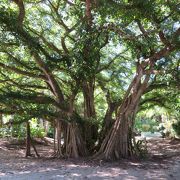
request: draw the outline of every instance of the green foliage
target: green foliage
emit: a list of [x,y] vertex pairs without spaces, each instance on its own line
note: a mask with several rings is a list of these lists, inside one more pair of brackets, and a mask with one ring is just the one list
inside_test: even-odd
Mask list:
[[50,127],[48,130],[47,135],[48,137],[53,138],[54,138],[54,128]]
[[11,134],[12,132],[12,137],[23,138],[27,137],[26,136],[26,129],[24,125],[25,124],[21,124],[19,125],[14,125],[10,128],[12,129],[11,132],[12,130]]
[[[160,56],[158,61],[154,64],[150,77],[149,85],[142,98],[140,104],[139,113],[143,112],[140,119],[138,116],[134,127],[140,131],[149,131],[154,132],[158,123],[155,117],[149,117],[146,112],[147,109],[153,109],[153,113],[157,114],[156,106],[167,108],[167,112],[173,114],[176,118],[180,116],[179,107],[179,52],[179,42],[178,33],[174,34],[177,30],[179,26],[179,12],[177,0],[166,1],[160,0],[107,0],[91,1],[92,24],[90,28],[87,22],[85,9],[86,9],[85,1],[78,0],[73,1],[74,5],[68,4],[72,1],[59,1],[55,0],[49,1],[32,1],[28,0],[24,1],[26,13],[22,27],[18,26],[18,21],[19,10],[15,3],[5,0],[1,0],[0,6],[0,109],[3,114],[14,114],[14,124],[19,124],[34,118],[31,124],[32,135],[36,137],[40,137],[44,135],[44,130],[38,126],[37,119],[57,119],[61,114],[64,121],[75,121],[81,125],[86,121],[101,127],[108,105],[109,101],[120,104],[128,87],[137,71],[137,61],[144,62],[164,48],[168,50],[167,45],[159,36],[160,32],[164,33],[164,37],[171,45],[174,52]],[[84,109],[83,82],[93,81],[93,99],[96,111],[96,118],[84,118]],[[23,126],[14,125],[14,136],[24,136]],[[72,117],[69,117],[69,106],[72,102],[74,111]],[[5,135],[9,133],[8,129],[4,129],[1,134]],[[149,72],[143,72],[145,76]],[[63,98],[59,97],[61,94]],[[68,114],[66,117],[62,116]]]
[[[179,119],[179,114],[176,108],[170,110],[169,108],[160,107],[158,106],[154,106],[149,109],[148,108],[144,111],[139,112],[139,113],[136,118],[135,124],[135,128],[137,131],[138,132],[159,132],[161,133],[163,137],[173,137],[178,136],[179,128],[179,124],[178,117]],[[177,107],[177,104],[176,105]],[[175,108],[175,105],[174,106]]]
[[1,127],[0,130],[0,138],[2,138],[9,137],[11,133],[10,129],[8,128]]
[[178,122],[172,124],[172,126],[176,134],[176,135],[180,137],[180,121],[176,121]]
[[45,136],[45,132],[43,126],[42,128],[42,124],[41,126],[39,122],[38,124],[38,119],[34,118],[30,121],[31,135],[33,137],[35,137],[40,138]]
[[147,146],[147,141],[145,140],[138,140],[136,144],[136,146],[138,153],[139,157],[144,159],[145,158],[146,158],[148,153]]
[[159,128],[159,130],[163,136],[164,137],[174,137],[175,135],[175,133],[172,127],[173,122],[171,118],[170,120],[165,120],[164,122],[160,123]]
[[38,124],[36,127],[32,128],[31,129],[31,135],[32,137],[41,138],[45,136],[45,133],[43,128],[39,127],[38,128]]
[[15,137],[21,139],[21,138],[25,138],[26,136],[26,129],[22,123],[21,125],[5,126],[1,128],[0,129],[0,137],[4,138],[7,137]]
[[140,117],[136,119],[135,124],[135,129],[139,132],[153,132],[151,133],[158,131],[159,122],[155,119],[157,118]]
[[[16,124],[5,126],[1,128],[0,129],[0,137],[14,137],[22,139],[20,138],[26,138],[26,127],[25,123],[19,123],[21,124]],[[45,132],[43,127],[39,124],[37,119],[33,118],[30,122],[31,132],[31,136],[34,137],[40,138],[45,136]]]

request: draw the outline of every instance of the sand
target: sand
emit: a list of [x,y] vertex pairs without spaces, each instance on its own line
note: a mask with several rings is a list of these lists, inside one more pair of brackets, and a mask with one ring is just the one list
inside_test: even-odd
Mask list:
[[38,145],[37,148],[41,155],[39,159],[34,157],[28,158],[23,158],[25,149],[23,145],[19,146],[13,146],[6,141],[0,139],[0,180],[10,180],[8,179],[17,180],[68,180],[75,179],[73,180],[86,179],[95,180],[106,179],[129,180],[139,180],[143,179],[160,180],[180,180],[180,141],[174,142],[170,140],[165,140],[160,138],[158,139],[150,140],[148,144],[149,151],[148,158],[143,160],[121,160],[117,162],[106,162],[102,161],[98,162],[94,162],[84,159],[77,160],[71,159],[67,160],[57,159],[48,159],[47,157],[52,151],[51,146]]

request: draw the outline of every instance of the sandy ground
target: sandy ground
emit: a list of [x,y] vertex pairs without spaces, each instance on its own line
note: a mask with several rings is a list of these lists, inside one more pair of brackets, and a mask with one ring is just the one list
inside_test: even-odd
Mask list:
[[180,141],[162,140],[164,139],[149,140],[148,144],[148,148],[150,153],[148,156],[150,158],[143,160],[123,160],[116,162],[106,163],[108,162],[90,162],[86,160],[71,160],[49,159],[43,157],[48,156],[52,153],[52,146],[46,146],[38,145],[37,148],[42,157],[40,158],[38,159],[34,157],[28,158],[24,158],[24,145],[13,145],[8,142],[4,140],[0,139],[0,180],[7,180],[11,179],[16,180],[52,180],[56,179],[59,180],[63,179],[68,180],[75,179],[73,180],[86,179],[96,180],[103,179],[132,180],[141,180],[145,179],[158,180],[180,180]]

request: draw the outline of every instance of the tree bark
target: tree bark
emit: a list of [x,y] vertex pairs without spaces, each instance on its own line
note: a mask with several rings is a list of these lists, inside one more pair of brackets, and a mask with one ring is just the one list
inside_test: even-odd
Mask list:
[[38,153],[33,141],[33,138],[30,138],[31,142],[31,144],[34,150],[37,157],[41,157],[40,156]]
[[30,129],[30,124],[28,121],[26,124],[26,156],[25,154],[26,157],[31,156],[31,142]]
[[80,129],[76,123],[77,122],[71,122],[73,123],[68,123],[64,126],[66,126],[64,134],[64,145],[65,153],[66,157],[77,158],[81,156],[86,156],[87,154],[87,150],[82,137]]
[[43,119],[43,125],[45,133],[45,136],[47,136],[49,128],[49,122],[48,121]]
[[84,116],[86,120],[85,124],[84,125],[84,137],[88,150],[93,150],[95,142],[97,141],[98,135],[98,126],[94,123],[96,122],[92,122],[96,117],[95,107],[94,100],[94,80],[92,80],[88,82],[86,80],[83,84],[83,88],[84,104]]
[[[54,133],[54,154],[52,156],[54,157],[61,158],[63,157],[62,148],[62,121],[59,119],[57,119],[56,122],[56,128],[54,128],[55,132]],[[57,143],[56,141],[57,139]]]
[[86,0],[86,12],[85,12],[88,24],[88,25],[90,28],[92,24],[92,20],[91,7],[91,0]]
[[58,159],[60,157],[62,157],[62,147],[60,146],[62,146],[61,142],[62,128],[62,122],[59,120],[57,120],[57,155]]
[[19,13],[18,20],[19,25],[22,26],[23,21],[25,16],[25,10],[23,0],[11,0],[16,3],[19,9]]
[[114,112],[116,111],[119,105],[119,103],[117,102],[108,102],[108,107],[103,121],[102,128],[101,132],[99,136],[99,144],[101,144],[106,135],[111,128],[115,120],[114,118],[113,120],[113,116],[112,118]]
[[1,113],[0,114],[0,128],[2,128],[3,124],[3,117]]
[[99,151],[95,156],[95,158],[102,159],[119,159],[123,157],[126,158],[134,154],[132,142],[132,134],[133,129],[134,119],[138,106],[141,97],[143,93],[147,86],[147,84],[149,80],[150,75],[144,75],[144,67],[143,69],[141,65],[137,65],[137,72],[126,93],[123,100],[118,112],[118,115],[114,124],[107,135],[102,143]]

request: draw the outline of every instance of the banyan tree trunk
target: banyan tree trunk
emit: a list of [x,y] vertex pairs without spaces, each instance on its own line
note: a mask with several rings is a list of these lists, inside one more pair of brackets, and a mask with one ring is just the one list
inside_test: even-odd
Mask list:
[[54,140],[54,152],[53,157],[55,157],[59,158],[63,157],[62,150],[62,142],[61,144],[62,138],[61,139],[62,131],[62,121],[58,119],[57,118],[56,125],[56,135],[57,143],[55,143],[55,137]]
[[108,102],[108,107],[103,121],[102,128],[102,129],[99,136],[99,144],[101,144],[107,133],[110,129],[112,127],[113,123],[115,120],[114,118],[113,120],[113,113],[117,110],[118,106],[118,103],[116,102]]
[[93,81],[85,82],[84,81],[83,86],[84,104],[84,116],[87,120],[84,125],[84,138],[86,143],[87,149],[91,151],[94,147],[96,140],[97,142],[98,134],[98,127],[92,120],[96,118],[96,115],[94,101],[94,81],[92,80]]
[[49,122],[48,121],[43,119],[43,125],[45,133],[45,136],[47,136],[49,128]]
[[30,130],[30,125],[28,121],[26,124],[26,151],[25,155],[26,157],[31,156],[31,143]]
[[[122,157],[127,157],[133,154],[133,149],[131,139],[132,132],[131,132],[133,128],[132,125],[133,121],[132,116],[133,116],[133,112],[130,113],[130,112],[126,114],[127,111],[123,112],[124,108],[120,111],[119,116],[116,120],[113,126],[110,130],[108,134],[105,138],[101,145],[100,149],[97,156],[98,158],[111,159],[118,159]],[[121,113],[122,111],[122,115]]]
[[85,144],[82,137],[82,133],[76,122],[66,122],[62,120],[58,119],[56,122],[56,136],[55,151],[53,155],[52,156],[56,158],[77,158],[81,156],[86,156],[87,154],[87,150],[85,146]]
[[86,156],[87,154],[87,150],[81,134],[82,134],[80,130],[80,129],[76,123],[77,122],[70,122],[72,123],[67,123],[65,124],[64,133],[64,150],[66,157],[77,158],[81,156]]
[[116,119],[114,124],[105,138],[102,143],[100,148],[98,152],[94,157],[100,159],[119,159],[123,157],[126,158],[133,155],[135,153],[134,150],[132,142],[132,134],[134,121],[134,117],[136,113],[140,99],[143,93],[147,86],[147,84],[149,80],[149,75],[144,76],[143,73],[142,69],[139,68],[137,73],[129,87],[126,93],[118,112],[118,115]]
[[26,124],[26,150],[25,157],[32,156],[31,151],[31,144],[33,148],[37,157],[41,157],[40,156],[38,153],[34,143],[33,142],[33,138],[31,138],[31,133],[30,124],[28,121]]

